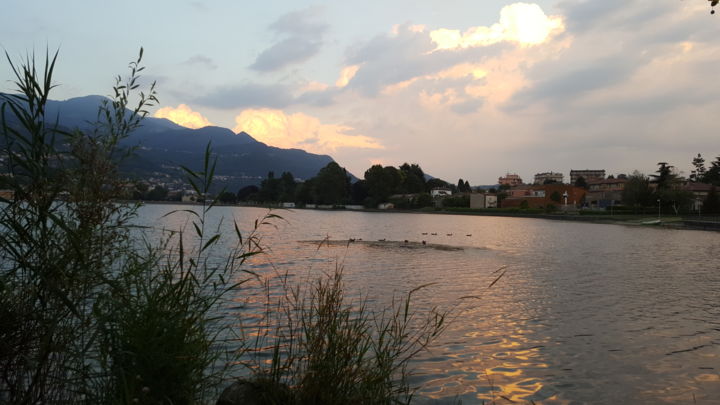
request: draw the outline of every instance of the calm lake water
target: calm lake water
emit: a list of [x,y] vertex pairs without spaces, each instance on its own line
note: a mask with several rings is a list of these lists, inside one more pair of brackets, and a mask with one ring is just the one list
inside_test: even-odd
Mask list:
[[[265,227],[260,231],[269,253],[251,263],[254,270],[281,270],[297,276],[333,269],[337,262],[344,263],[347,285],[354,294],[365,293],[380,303],[425,283],[435,283],[417,295],[419,309],[434,305],[447,307],[459,304],[456,318],[436,345],[413,364],[417,372],[412,384],[420,385],[417,402],[475,404],[484,401],[554,404],[659,404],[720,404],[720,233],[517,218],[300,210],[275,212],[286,219],[273,221],[278,228]],[[267,209],[219,207],[212,211],[211,220],[230,233],[233,217],[245,232]],[[334,240],[356,238],[365,241],[418,241],[461,247],[458,251],[429,248],[410,249],[398,244],[354,244],[321,248],[303,241],[327,238]],[[176,229],[188,223],[183,215],[160,218],[167,212],[189,206],[151,205],[141,208],[139,221],[160,228]],[[507,266],[505,276],[488,290],[500,267]],[[467,295],[480,295],[480,300],[459,300]]]

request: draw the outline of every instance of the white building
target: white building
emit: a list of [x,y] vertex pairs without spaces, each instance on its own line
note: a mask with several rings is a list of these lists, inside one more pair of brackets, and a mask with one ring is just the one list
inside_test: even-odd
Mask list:
[[448,188],[442,187],[437,187],[432,189],[431,189],[430,193],[433,198],[443,196],[451,196],[453,191]]

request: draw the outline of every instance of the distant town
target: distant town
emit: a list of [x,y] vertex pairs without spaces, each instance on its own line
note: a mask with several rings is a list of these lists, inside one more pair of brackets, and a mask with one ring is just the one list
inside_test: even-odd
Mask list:
[[[236,190],[223,190],[211,195],[201,195],[180,178],[158,173],[157,177],[127,182],[119,198],[148,201],[170,201],[196,203],[209,198],[217,198],[219,203],[291,208],[325,208],[396,210],[486,210],[558,213],[575,213],[579,211],[622,213],[647,213],[663,211],[667,214],[715,214],[720,212],[716,188],[720,183],[720,157],[706,167],[704,158],[699,154],[692,159],[693,169],[690,176],[685,179],[671,164],[660,162],[655,173],[647,175],[635,171],[629,174],[608,174],[605,169],[571,169],[567,178],[564,173],[551,171],[536,173],[532,180],[522,178],[516,173],[501,174],[496,185],[471,186],[467,180],[459,179],[456,184],[427,176],[419,165],[406,163],[398,167],[374,165],[365,172],[363,178],[353,182],[347,171],[334,162],[327,164],[315,177],[303,180],[295,177],[288,171],[277,176],[272,171],[256,185],[249,185]],[[13,197],[6,191],[0,191],[0,197],[8,199]],[[223,182],[223,176],[216,176],[216,180]]]

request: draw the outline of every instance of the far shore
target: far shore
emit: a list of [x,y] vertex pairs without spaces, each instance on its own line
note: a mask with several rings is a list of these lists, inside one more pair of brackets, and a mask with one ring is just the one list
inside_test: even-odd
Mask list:
[[[421,210],[377,209],[368,208],[358,209],[334,208],[309,208],[301,207],[285,208],[273,205],[235,204],[219,204],[215,206],[232,207],[250,207],[280,210],[344,211],[351,212],[378,213],[425,214],[456,215],[527,218],[567,221],[574,221],[603,224],[610,224],[632,226],[648,226],[669,229],[682,229],[720,231],[720,216],[708,217],[676,216],[657,216],[633,214],[608,214],[604,213],[595,215],[591,213],[583,214],[545,213],[514,211],[461,209]],[[126,200],[125,202],[137,202],[150,205],[181,205],[200,206],[203,204],[198,202],[166,201],[146,201]]]

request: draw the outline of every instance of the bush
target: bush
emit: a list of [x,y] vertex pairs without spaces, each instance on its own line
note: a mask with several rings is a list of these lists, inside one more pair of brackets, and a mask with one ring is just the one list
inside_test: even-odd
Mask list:
[[[445,314],[433,307],[424,318],[411,309],[412,296],[425,285],[412,290],[401,299],[393,299],[391,306],[378,313],[369,308],[367,298],[351,302],[345,297],[342,268],[337,266],[334,272],[320,277],[303,288],[286,286],[284,298],[269,312],[262,329],[273,333],[258,333],[259,338],[253,351],[255,356],[249,365],[256,380],[269,382],[271,387],[293,387],[290,400],[284,397],[282,402],[270,400],[270,403],[322,404],[383,404],[410,403],[413,391],[408,382],[410,360],[429,345],[445,328]],[[268,357],[273,360],[265,362]]]

